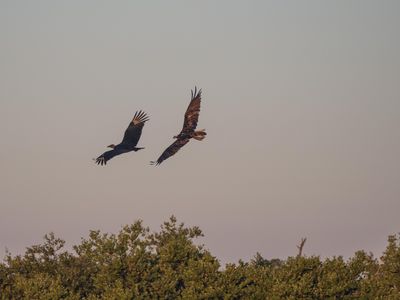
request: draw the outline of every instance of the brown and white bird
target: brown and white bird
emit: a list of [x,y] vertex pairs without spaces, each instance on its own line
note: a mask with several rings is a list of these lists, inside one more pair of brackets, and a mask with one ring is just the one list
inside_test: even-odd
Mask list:
[[169,146],[161,155],[156,161],[152,161],[151,164],[155,165],[159,165],[165,160],[172,156],[188,143],[191,138],[193,138],[200,141],[204,139],[206,135],[205,129],[199,130],[195,130],[197,126],[200,110],[201,98],[201,88],[198,92],[196,86],[194,91],[191,91],[191,100],[185,114],[183,127],[180,133],[173,137],[177,140]]
[[117,145],[112,144],[106,147],[112,148],[112,150],[105,152],[101,155],[98,158],[94,159],[97,164],[102,165],[106,165],[108,160],[112,159],[115,156],[125,153],[133,151],[137,151],[145,148],[136,146],[141,136],[142,130],[145,123],[149,119],[145,112],[141,111],[137,111],[125,132],[123,139],[121,143]]

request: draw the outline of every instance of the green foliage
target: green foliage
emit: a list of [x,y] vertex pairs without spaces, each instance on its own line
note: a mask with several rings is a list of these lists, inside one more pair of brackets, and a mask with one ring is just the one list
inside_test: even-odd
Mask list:
[[373,255],[360,251],[347,261],[340,257],[335,257],[322,260],[317,256],[306,257],[301,255],[284,260],[263,258],[258,252],[250,262],[240,261],[236,264],[228,264],[222,269],[217,259],[203,246],[196,244],[195,240],[203,235],[198,227],[186,227],[182,224],[178,224],[174,216],[163,224],[159,232],[152,233],[138,221],[122,228],[118,234],[104,234],[99,231],[91,231],[87,239],[82,239],[81,243],[73,247],[73,252],[64,251],[64,241],[51,234],[45,235],[43,244],[30,246],[23,255],[13,256],[8,252],[0,266],[0,299],[173,299],[400,299],[400,239],[396,236],[389,236],[387,248],[380,260],[375,259]]

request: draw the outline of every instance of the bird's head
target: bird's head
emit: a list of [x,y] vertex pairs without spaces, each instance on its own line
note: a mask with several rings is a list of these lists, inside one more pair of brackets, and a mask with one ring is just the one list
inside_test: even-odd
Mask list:
[[113,149],[115,148],[115,145],[113,144],[106,146]]

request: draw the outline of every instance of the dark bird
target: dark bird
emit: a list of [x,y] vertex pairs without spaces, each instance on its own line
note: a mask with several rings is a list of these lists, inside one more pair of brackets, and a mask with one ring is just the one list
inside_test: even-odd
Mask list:
[[195,131],[198,121],[200,109],[201,99],[201,88],[198,92],[196,86],[194,91],[191,91],[191,100],[185,114],[183,127],[181,131],[178,135],[173,137],[177,140],[169,146],[161,155],[156,161],[152,161],[151,164],[158,165],[162,163],[165,160],[172,156],[188,143],[191,138],[193,138],[200,141],[204,139],[206,135],[205,129]]
[[136,146],[141,136],[142,130],[145,122],[149,120],[148,116],[142,111],[137,111],[125,132],[123,139],[121,143],[117,145],[112,144],[106,147],[112,148],[112,150],[105,152],[97,158],[95,160],[96,163],[100,165],[106,165],[108,160],[109,160],[115,156],[132,151],[137,151],[145,148]]

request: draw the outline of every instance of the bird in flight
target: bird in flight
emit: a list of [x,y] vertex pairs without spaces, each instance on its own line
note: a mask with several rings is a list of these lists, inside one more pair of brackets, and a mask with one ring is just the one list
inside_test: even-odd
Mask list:
[[188,143],[191,138],[193,138],[200,141],[204,139],[206,135],[206,133],[204,129],[196,131],[195,130],[197,126],[199,116],[201,100],[201,88],[198,92],[196,86],[195,89],[191,91],[191,100],[185,114],[183,127],[180,133],[173,137],[177,140],[169,146],[161,155],[156,161],[152,161],[151,164],[156,166],[160,164],[165,160],[172,156]]
[[105,152],[94,160],[99,165],[106,165],[108,160],[109,160],[115,156],[132,151],[137,151],[145,148],[136,146],[141,136],[142,130],[145,123],[149,119],[145,112],[141,111],[137,111],[125,132],[123,139],[121,143],[117,145],[112,144],[106,147],[112,148],[112,150]]

